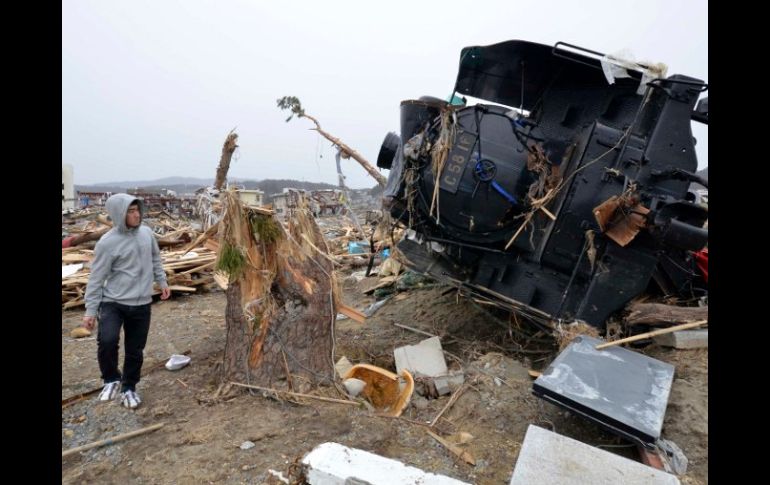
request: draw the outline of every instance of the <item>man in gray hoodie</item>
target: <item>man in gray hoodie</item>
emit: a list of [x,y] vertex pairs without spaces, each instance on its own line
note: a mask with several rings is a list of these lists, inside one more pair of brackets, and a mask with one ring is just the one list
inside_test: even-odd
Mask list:
[[[106,208],[114,227],[104,235],[96,245],[85,297],[86,312],[83,321],[85,327],[92,331],[98,318],[97,355],[102,377],[105,385],[99,397],[99,401],[109,401],[116,397],[120,388],[122,405],[133,410],[142,402],[136,391],[136,385],[140,379],[143,355],[150,324],[153,281],[159,282],[162,300],[167,299],[171,295],[161,263],[159,247],[151,229],[141,224],[143,213],[142,201],[128,194],[115,194],[106,201]],[[118,354],[121,325],[124,329],[125,343],[123,374],[118,370]]]

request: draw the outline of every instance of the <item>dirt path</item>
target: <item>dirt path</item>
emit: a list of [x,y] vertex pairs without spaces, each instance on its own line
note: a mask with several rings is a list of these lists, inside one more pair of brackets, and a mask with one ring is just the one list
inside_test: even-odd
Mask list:
[[[165,362],[171,354],[191,350],[192,364],[176,373],[162,368],[145,374],[137,389],[145,403],[136,411],[125,410],[116,402],[97,405],[95,396],[62,409],[62,450],[164,421],[167,425],[161,430],[106,447],[90,450],[62,460],[63,483],[278,483],[268,472],[269,468],[287,474],[292,464],[321,442],[333,441],[377,453],[429,471],[480,484],[508,484],[528,423],[538,425],[636,459],[635,450],[595,426],[532,396],[528,367],[545,365],[536,354],[525,365],[511,357],[506,348],[506,330],[466,299],[458,301],[442,287],[410,290],[391,300],[363,325],[346,319],[337,322],[336,358],[345,355],[354,363],[365,362],[393,369],[393,347],[416,343],[426,337],[397,327],[393,323],[405,324],[441,336],[450,367],[464,365],[470,387],[438,423],[437,430],[443,437],[464,430],[475,437],[465,448],[477,459],[475,468],[457,460],[426,433],[423,427],[406,420],[430,422],[448,400],[415,398],[400,420],[375,417],[367,409],[312,401],[298,404],[243,392],[228,400],[210,404],[210,397],[219,384],[220,361],[224,342],[224,293],[218,292],[180,297],[153,305],[153,320],[145,356],[145,370],[155,362]],[[662,435],[678,443],[690,460],[690,470],[683,483],[708,483],[707,351],[673,351],[651,347],[645,352],[678,367]],[[95,340],[73,341],[68,332],[80,323],[83,311],[67,311],[62,317],[62,398],[100,386]],[[372,278],[358,283],[344,283],[346,302],[362,310],[375,299],[361,295],[361,289],[376,280]],[[244,440],[256,443],[250,450],[239,449]]]

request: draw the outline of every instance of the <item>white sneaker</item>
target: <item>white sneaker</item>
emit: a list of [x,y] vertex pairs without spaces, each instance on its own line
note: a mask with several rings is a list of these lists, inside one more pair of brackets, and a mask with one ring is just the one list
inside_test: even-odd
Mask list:
[[103,389],[100,394],[98,399],[103,402],[108,401],[115,399],[117,395],[119,390],[120,382],[115,380],[114,382],[106,383]]
[[135,409],[141,404],[141,400],[138,394],[133,390],[128,390],[123,392],[121,402],[124,407],[131,409]]

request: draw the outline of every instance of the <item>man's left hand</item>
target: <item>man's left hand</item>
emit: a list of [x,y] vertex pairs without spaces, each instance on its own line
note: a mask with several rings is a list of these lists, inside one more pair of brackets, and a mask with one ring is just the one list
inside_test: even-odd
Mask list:
[[171,293],[171,292],[170,288],[166,287],[161,289],[161,300],[166,300],[170,297]]

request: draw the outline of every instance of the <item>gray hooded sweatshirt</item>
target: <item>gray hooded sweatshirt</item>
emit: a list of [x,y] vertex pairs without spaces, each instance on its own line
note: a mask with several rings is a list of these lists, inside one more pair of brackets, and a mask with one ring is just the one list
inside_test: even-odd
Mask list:
[[101,237],[95,247],[95,254],[85,296],[86,316],[95,316],[101,302],[114,302],[132,306],[152,303],[153,281],[157,281],[162,289],[168,287],[161,261],[159,247],[151,229],[143,224],[131,229],[126,226],[126,216],[129,206],[136,201],[143,217],[144,209],[142,202],[135,197],[127,194],[115,194],[106,201],[106,208],[114,227]]

